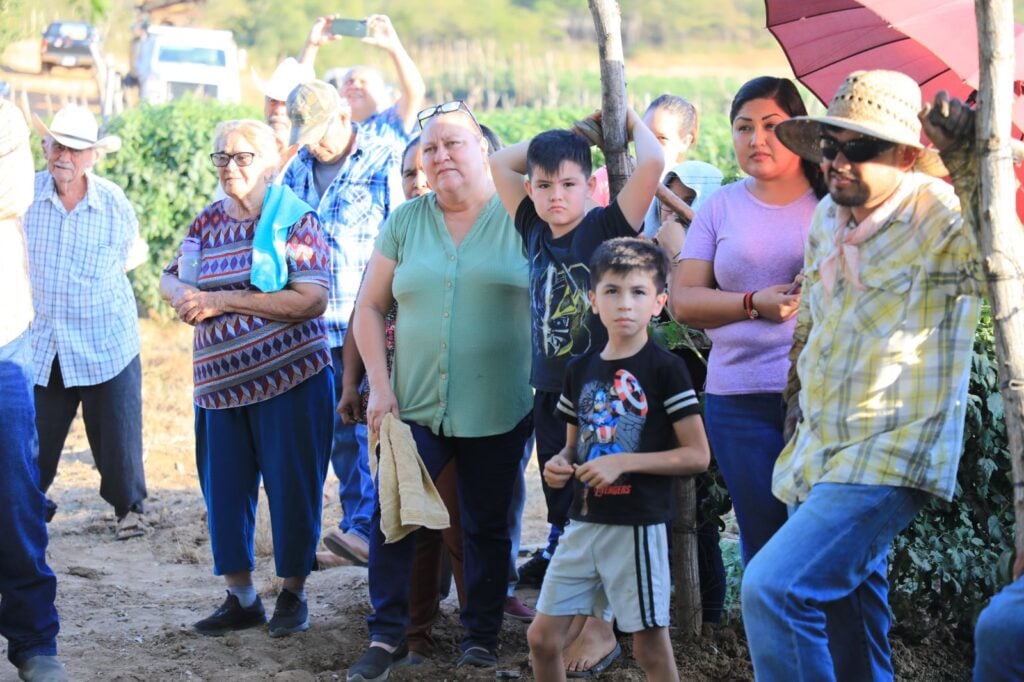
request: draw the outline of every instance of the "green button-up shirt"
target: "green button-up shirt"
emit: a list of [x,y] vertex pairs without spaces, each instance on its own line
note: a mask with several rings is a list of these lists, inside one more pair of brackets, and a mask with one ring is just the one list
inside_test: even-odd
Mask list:
[[387,220],[376,241],[376,250],[396,263],[392,290],[399,307],[395,336],[395,359],[391,378],[402,420],[430,427],[433,432],[456,437],[480,437],[504,433],[512,429],[532,408],[532,394],[528,383],[530,364],[530,313],[528,293],[528,266],[521,240],[496,194],[488,203],[463,241],[455,247],[433,193],[400,205]]

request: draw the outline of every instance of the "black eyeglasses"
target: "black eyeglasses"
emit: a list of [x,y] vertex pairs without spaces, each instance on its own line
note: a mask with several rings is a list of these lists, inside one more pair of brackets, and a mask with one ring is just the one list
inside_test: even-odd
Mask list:
[[233,159],[237,167],[244,167],[252,164],[256,155],[254,152],[239,152],[231,154],[223,152],[210,153],[209,157],[215,167],[220,168],[227,167]]
[[871,137],[862,137],[842,142],[832,137],[822,136],[819,141],[822,157],[827,160],[834,160],[841,151],[847,160],[853,163],[860,163],[869,161],[896,146],[896,143]]
[[443,114],[453,113],[458,111],[462,111],[469,115],[478,128],[482,130],[479,123],[466,103],[462,100],[454,100],[423,109],[417,115],[418,122],[420,129],[423,129],[427,121],[436,116]]

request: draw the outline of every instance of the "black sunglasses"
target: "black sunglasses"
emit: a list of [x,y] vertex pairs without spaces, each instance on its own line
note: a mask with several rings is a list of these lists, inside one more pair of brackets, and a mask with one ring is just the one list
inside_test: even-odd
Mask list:
[[462,100],[453,100],[434,106],[423,109],[417,115],[418,124],[420,129],[423,129],[427,121],[436,116],[461,111],[468,114],[478,128],[482,130],[478,121],[466,103]]
[[252,164],[256,154],[252,152],[239,152],[231,154],[223,152],[210,153],[210,158],[214,166],[218,168],[227,167],[232,159],[235,161],[236,166],[241,167],[245,167]]
[[832,137],[822,135],[819,140],[820,150],[823,158],[827,160],[834,160],[841,151],[847,160],[853,163],[860,163],[869,161],[896,146],[896,143],[869,137],[862,137],[842,142]]

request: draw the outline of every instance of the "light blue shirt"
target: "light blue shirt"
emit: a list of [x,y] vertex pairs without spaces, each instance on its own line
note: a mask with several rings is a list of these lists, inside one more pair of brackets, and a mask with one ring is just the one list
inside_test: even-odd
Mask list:
[[140,351],[136,302],[125,271],[129,251],[138,234],[138,222],[135,211],[119,187],[91,173],[86,173],[87,189],[85,197],[69,212],[64,208],[48,170],[35,175],[35,198],[25,215],[24,224],[29,254],[29,267],[35,315],[32,331],[34,380],[37,385],[48,386],[54,355],[59,357],[64,386],[91,386],[110,380],[120,373]]

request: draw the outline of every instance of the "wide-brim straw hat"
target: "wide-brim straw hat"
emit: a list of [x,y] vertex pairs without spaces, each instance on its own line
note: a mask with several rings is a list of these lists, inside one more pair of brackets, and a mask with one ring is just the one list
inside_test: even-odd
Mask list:
[[921,143],[921,125],[918,115],[922,105],[920,88],[912,78],[900,72],[884,70],[854,71],[843,81],[829,105],[826,115],[818,117],[804,116],[791,118],[776,126],[776,135],[783,144],[804,159],[816,163],[822,163],[820,139],[823,126],[833,126],[921,150],[915,165],[916,170],[938,177],[946,177],[948,172],[935,149],[926,147]]
[[315,72],[311,66],[299,63],[295,58],[289,57],[280,63],[274,71],[270,79],[265,81],[252,68],[252,77],[258,89],[264,96],[274,100],[285,102],[292,91],[300,84],[315,80]]
[[89,109],[80,105],[67,105],[57,112],[49,127],[35,114],[33,114],[33,125],[41,136],[49,136],[62,145],[70,149],[81,150],[93,148],[103,152],[114,152],[120,149],[122,144],[121,138],[115,135],[99,137],[99,129],[95,118]]

